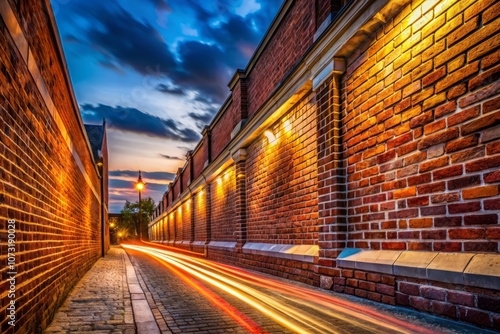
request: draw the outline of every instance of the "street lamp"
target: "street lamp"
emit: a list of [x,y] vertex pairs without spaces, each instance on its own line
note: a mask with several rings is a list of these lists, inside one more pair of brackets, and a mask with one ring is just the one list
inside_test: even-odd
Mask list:
[[138,190],[139,196],[139,220],[138,218],[139,224],[139,237],[142,242],[142,230],[141,225],[142,221],[142,211],[141,194],[146,184],[143,182],[141,174],[141,172],[139,169],[139,176],[136,185],[136,189]]

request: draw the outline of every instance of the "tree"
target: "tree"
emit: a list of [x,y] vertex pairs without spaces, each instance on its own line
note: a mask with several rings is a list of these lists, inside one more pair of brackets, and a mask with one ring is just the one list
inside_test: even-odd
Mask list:
[[139,202],[132,202],[126,201],[125,205],[121,211],[120,228],[125,231],[126,231],[128,235],[134,235],[137,239],[139,236],[139,229],[141,229],[143,238],[147,238],[148,232],[148,224],[150,217],[154,210],[155,206],[155,202],[150,196],[141,200],[142,217],[140,218],[141,226],[139,226]]

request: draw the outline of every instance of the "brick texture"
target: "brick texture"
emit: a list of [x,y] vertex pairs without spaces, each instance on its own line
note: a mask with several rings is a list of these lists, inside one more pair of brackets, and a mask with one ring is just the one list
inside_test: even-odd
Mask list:
[[[12,219],[16,221],[16,311],[16,333],[36,333],[50,322],[56,309],[62,302],[74,285],[101,255],[100,179],[78,115],[78,110],[73,103],[71,89],[59,56],[59,50],[52,29],[52,23],[41,1],[22,3],[6,0],[5,5],[11,7],[14,13],[11,21],[20,22],[21,32],[26,39],[34,61],[40,72],[39,83],[43,82],[60,119],[59,125],[54,117],[55,110],[50,110],[33,77],[1,17],[0,18],[0,172],[1,176],[0,199],[0,232],[2,239],[0,260],[6,265],[7,249],[6,237],[7,220]],[[1,313],[5,315],[10,300],[4,292],[0,304]],[[64,129],[80,161],[78,164],[60,129]],[[9,332],[8,318],[4,316],[0,321],[2,332]],[[2,267],[2,281],[6,279],[7,266]]]

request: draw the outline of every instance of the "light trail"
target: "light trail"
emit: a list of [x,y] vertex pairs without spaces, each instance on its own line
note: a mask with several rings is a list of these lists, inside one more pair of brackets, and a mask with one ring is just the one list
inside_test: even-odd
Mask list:
[[263,331],[258,324],[232,306],[201,283],[204,282],[225,292],[242,301],[251,307],[296,333],[345,333],[345,323],[364,332],[377,333],[417,333],[428,334],[436,332],[381,313],[373,309],[310,289],[299,287],[266,277],[244,271],[238,268],[158,248],[132,245],[123,245],[124,248],[132,249],[155,257],[177,276],[204,296],[220,309],[230,316],[241,326],[251,333],[259,333]]

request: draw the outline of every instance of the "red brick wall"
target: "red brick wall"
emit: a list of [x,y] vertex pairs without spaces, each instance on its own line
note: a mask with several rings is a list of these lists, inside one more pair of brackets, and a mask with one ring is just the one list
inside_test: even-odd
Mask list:
[[195,231],[194,240],[199,241],[206,241],[208,236],[207,235],[207,193],[206,189],[202,189],[202,191],[193,196],[193,200],[195,201],[194,210]]
[[[250,118],[259,109],[286,75],[290,72],[312,43],[315,31],[314,14],[314,4],[309,0],[299,0],[294,3],[274,35],[272,39],[261,54],[260,59],[247,77],[248,115]],[[261,79],[266,77],[266,81]]]
[[188,185],[190,181],[191,183],[190,176],[191,163],[188,162],[182,173],[182,180],[183,190],[188,189]]
[[176,233],[175,228],[176,222],[175,224],[176,217],[176,213],[175,211],[171,213],[170,213],[168,217],[168,231],[169,237],[168,241],[172,241],[176,240]]
[[247,176],[247,220],[248,242],[259,242],[295,244],[317,244],[318,234],[317,217],[317,176],[316,111],[313,94],[307,96],[272,127],[276,140],[270,143],[264,134],[247,148],[246,170]]
[[416,1],[377,31],[362,51],[348,59],[350,65],[343,80],[344,94],[344,138],[348,168],[349,224],[349,246],[376,249],[403,249],[414,250],[499,252],[499,187],[500,145],[498,64],[499,52],[496,48],[500,23],[499,12],[493,1],[441,1],[436,6]]
[[[1,222],[0,235],[7,236],[6,223],[8,219],[16,219],[16,267],[17,271],[16,312],[16,332],[35,333],[48,324],[57,308],[77,281],[93,264],[101,254],[100,203],[100,181],[95,167],[73,104],[56,44],[51,31],[51,25],[40,2],[21,2],[18,9],[13,1],[8,1],[21,25],[44,81],[83,166],[98,196],[94,195],[46,106],[28,69],[1,18],[0,23],[0,93],[0,168],[2,176],[2,185],[0,189],[0,216]],[[1,301],[1,314],[7,314],[5,309],[10,301],[5,293]],[[7,244],[2,242],[0,260],[6,264]],[[7,317],[1,317],[1,331],[6,332],[10,327],[7,323]],[[4,280],[1,285],[2,291],[9,291]]]
[[180,174],[179,174],[174,181],[173,194],[173,201],[177,200],[179,196],[181,193],[181,179]]
[[217,241],[237,241],[234,233],[236,229],[234,222],[235,212],[235,179],[234,166],[231,166],[222,173],[211,185],[211,208],[212,212],[211,221],[212,234],[211,239]]
[[175,217],[175,241],[180,241],[184,240],[183,231],[183,211],[184,207],[180,206],[174,211]]
[[223,114],[217,122],[213,127],[211,131],[211,140],[210,144],[211,146],[212,160],[215,160],[219,154],[220,154],[230,141],[231,137],[231,133],[233,130],[235,125],[234,121],[239,113],[238,105],[231,102]]
[[182,240],[186,241],[190,241],[192,237],[191,234],[192,223],[191,218],[192,220],[192,208],[191,210],[192,203],[192,199],[188,199],[190,200],[184,202],[182,206]]
[[194,152],[193,157],[192,164],[194,181],[196,178],[200,176],[204,168],[205,161],[207,160],[207,157],[205,153],[208,153],[205,149],[205,138],[203,138],[201,143],[198,149]]

